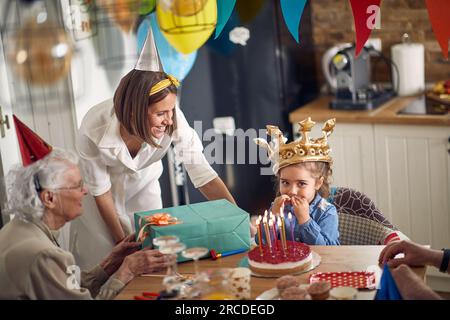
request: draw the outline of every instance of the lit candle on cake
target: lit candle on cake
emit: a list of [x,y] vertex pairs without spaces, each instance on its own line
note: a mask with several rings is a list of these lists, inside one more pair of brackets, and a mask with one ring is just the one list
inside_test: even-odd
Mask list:
[[264,229],[265,230],[266,242],[269,247],[269,250],[272,254],[272,249],[270,237],[269,228],[267,223],[267,219],[266,215],[263,219],[263,223]]
[[287,245],[286,230],[284,215],[284,213],[282,209],[280,207],[280,213],[279,217],[281,221],[281,232],[282,238],[284,242],[284,249],[287,249]]
[[261,221],[260,222],[261,217],[260,215],[256,221],[257,230],[258,240],[259,248],[261,257],[262,255],[263,257],[262,242],[262,237],[260,225]]
[[277,238],[274,222],[271,218],[269,221],[269,228],[270,232],[273,232],[274,240],[274,249],[276,252],[277,246]]
[[294,236],[293,220],[293,218],[291,212],[289,212],[288,215],[288,219],[290,224],[291,234],[291,241],[295,241]]
[[277,224],[278,224],[278,228],[280,231],[281,244],[282,244],[283,251],[285,251],[286,247],[285,239],[284,236],[284,232],[282,223],[281,219],[278,219]]

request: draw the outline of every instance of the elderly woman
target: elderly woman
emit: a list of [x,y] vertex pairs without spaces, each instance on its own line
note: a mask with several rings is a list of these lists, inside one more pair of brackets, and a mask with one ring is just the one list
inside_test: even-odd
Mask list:
[[67,152],[54,150],[43,159],[29,166],[12,170],[7,176],[7,185],[9,196],[8,211],[15,214],[15,218],[0,231],[0,299],[113,299],[128,282],[138,275],[165,269],[170,262],[159,251],[146,249],[138,251],[140,243],[132,242],[132,235],[126,238],[114,248],[109,256],[88,272],[80,272],[72,254],[61,249],[57,241],[58,230],[66,223],[82,215],[81,201],[87,192],[76,164],[76,157]]

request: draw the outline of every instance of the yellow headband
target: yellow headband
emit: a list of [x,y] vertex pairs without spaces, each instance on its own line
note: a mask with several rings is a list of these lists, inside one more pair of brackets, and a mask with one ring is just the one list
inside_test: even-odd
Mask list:
[[153,95],[159,92],[172,85],[172,84],[176,86],[177,88],[180,84],[179,81],[174,77],[171,75],[167,74],[167,79],[162,80],[156,84],[152,87],[149,93],[149,96]]

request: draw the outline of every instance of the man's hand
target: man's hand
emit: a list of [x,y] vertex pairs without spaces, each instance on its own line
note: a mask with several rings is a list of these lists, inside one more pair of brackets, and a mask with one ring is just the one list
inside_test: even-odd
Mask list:
[[[428,248],[411,242],[409,241],[403,240],[401,241],[396,241],[388,244],[381,252],[379,258],[379,264],[383,266],[386,262],[389,267],[396,267],[402,264],[405,264],[411,266],[415,266],[434,265],[438,268],[443,255],[442,251],[434,250]],[[398,254],[404,254],[404,257],[400,258],[394,258]]]
[[408,300],[441,300],[442,298],[430,288],[406,265],[403,264],[398,267],[394,269],[391,269],[391,273],[396,283],[400,293],[403,299]]

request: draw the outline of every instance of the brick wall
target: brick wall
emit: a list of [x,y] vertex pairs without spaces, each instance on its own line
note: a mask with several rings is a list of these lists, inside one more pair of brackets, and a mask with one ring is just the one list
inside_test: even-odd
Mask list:
[[[425,47],[425,82],[433,82],[445,79],[450,79],[450,62],[443,59],[438,43],[435,39],[424,0],[381,0],[381,29],[373,30],[371,37],[381,38],[382,42],[382,50],[384,54],[390,57],[390,49],[392,45],[401,42],[402,36],[405,32],[409,34],[411,41],[423,43]],[[341,42],[355,42],[355,34],[351,7],[348,0],[310,0],[312,16],[312,36],[314,44],[315,54],[316,70],[321,71],[321,59],[324,52],[330,47]],[[374,63],[373,77],[375,81],[385,81],[390,79],[390,70],[382,63]],[[322,85],[325,81],[320,71],[317,77]]]

